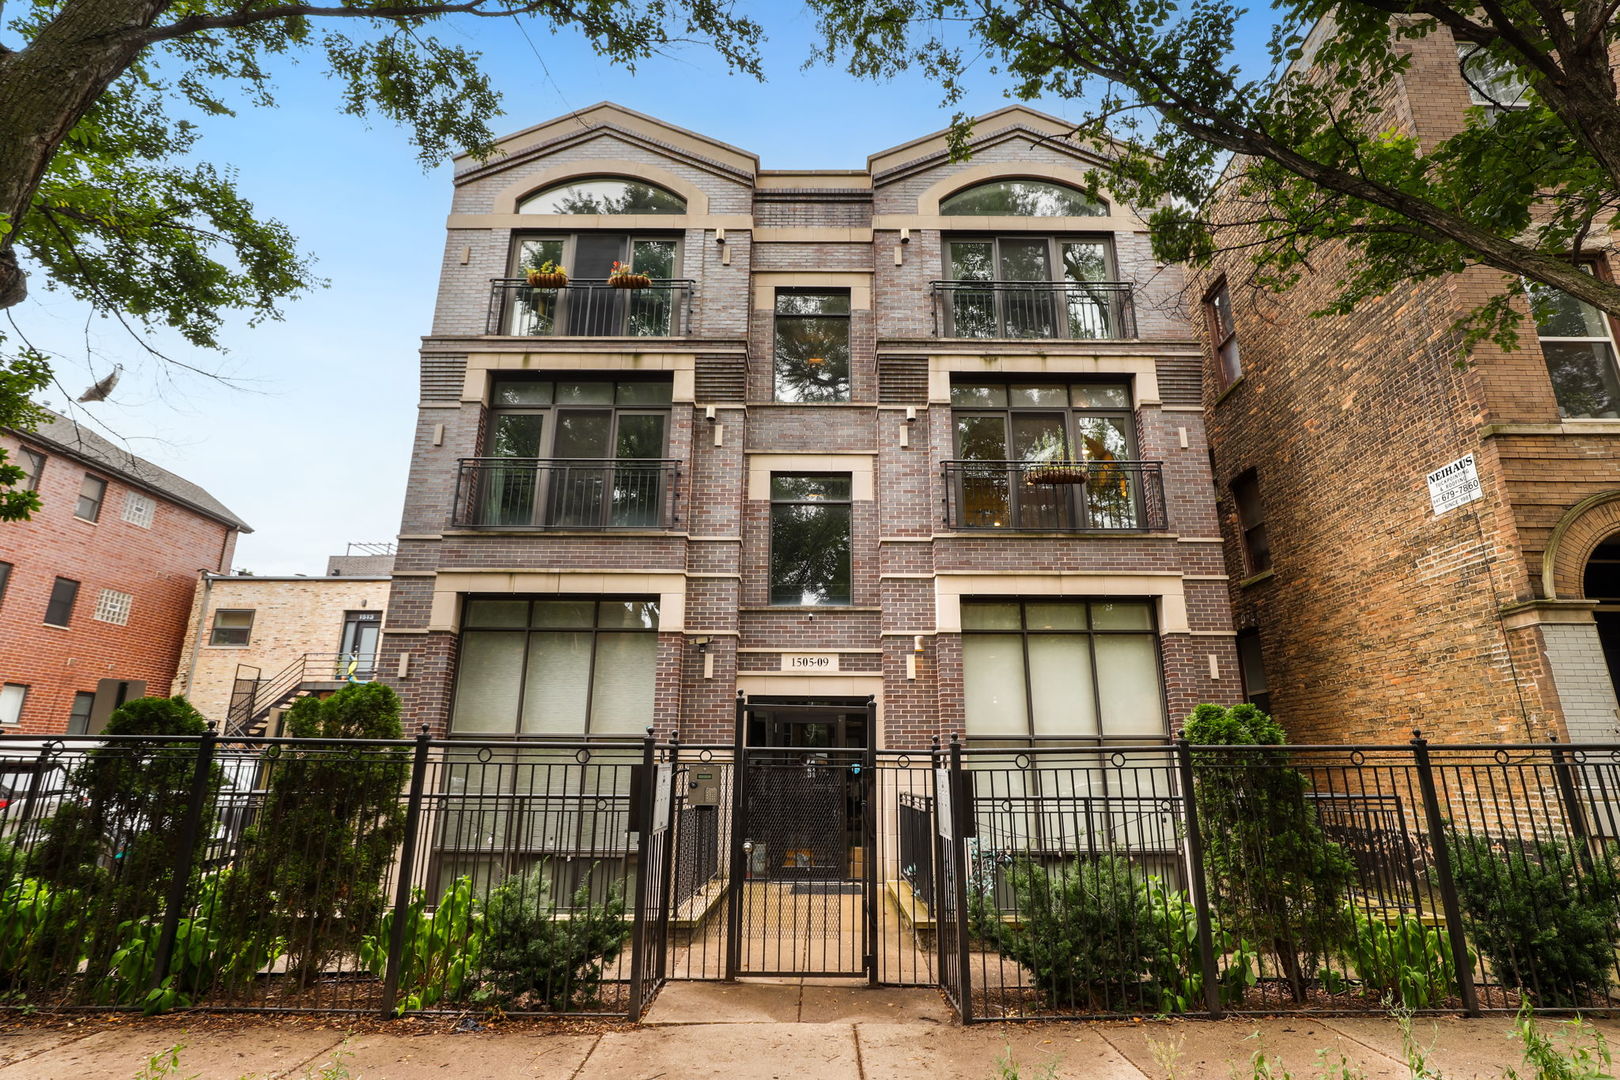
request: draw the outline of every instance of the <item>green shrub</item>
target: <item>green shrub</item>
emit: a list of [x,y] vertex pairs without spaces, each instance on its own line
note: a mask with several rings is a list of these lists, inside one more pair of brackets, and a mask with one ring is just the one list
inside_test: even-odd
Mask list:
[[[1306,797],[1311,784],[1303,773],[1289,766],[1286,754],[1257,750],[1194,754],[1195,802],[1205,842],[1205,866],[1211,889],[1211,902],[1232,932],[1271,952],[1296,1001],[1304,1001],[1307,976],[1347,938],[1344,898],[1354,877],[1353,863],[1341,847],[1324,836],[1315,810]],[[1235,747],[1279,746],[1287,742],[1283,727],[1248,703],[1228,708],[1204,703],[1189,717],[1183,734],[1193,744]]]
[[1158,1004],[1153,985],[1157,967],[1174,954],[1171,932],[1163,913],[1152,911],[1150,894],[1142,874],[1124,857],[1110,854],[1049,870],[1029,860],[1019,860],[1011,867],[1010,878],[1016,902],[1017,923],[994,922],[988,928],[1000,953],[1026,969],[1047,1005],[1092,1011]]
[[1540,1007],[1582,1005],[1605,996],[1614,964],[1620,913],[1620,870],[1613,847],[1593,854],[1562,840],[1501,840],[1474,835],[1448,837],[1452,867],[1469,939],[1489,961],[1494,976],[1507,986],[1523,989]]
[[588,884],[579,886],[568,909],[561,911],[550,897],[548,869],[544,862],[527,873],[513,876],[491,891],[485,904],[480,997],[505,1004],[522,1004],[532,999],[558,1011],[597,1001],[604,964],[616,959],[630,936],[623,898],[615,887],[600,904],[592,901]]
[[74,972],[85,956],[84,907],[82,897],[72,890],[57,889],[29,877],[11,880],[0,891],[0,990],[8,992],[36,993],[52,986],[61,976]]
[[[469,877],[461,876],[452,883],[430,915],[425,911],[425,894],[421,888],[415,888],[405,914],[404,945],[399,983],[401,996],[397,1010],[401,1012],[420,1010],[444,1001],[459,1000],[478,967],[482,951],[484,931]],[[360,960],[376,977],[385,977],[395,914],[392,910],[383,916],[377,934],[364,936],[360,945]]]
[[1381,998],[1387,997],[1408,1010],[1437,1008],[1460,993],[1456,982],[1449,932],[1402,912],[1389,919],[1369,914],[1353,906],[1346,912],[1354,928],[1343,950],[1358,979]]
[[[339,955],[357,949],[364,935],[375,932],[386,905],[381,883],[403,834],[405,813],[401,796],[409,774],[410,756],[408,749],[320,747],[285,751],[273,764],[259,823],[243,832],[241,859],[225,893],[224,906],[231,933],[242,936],[247,951],[264,951],[272,941],[283,940],[290,973],[305,987]],[[303,697],[286,713],[286,733],[299,738],[384,740],[400,738],[399,697],[382,683],[348,685],[327,698]]]
[[[1153,980],[1160,999],[1159,1013],[1170,1014],[1204,1010],[1206,1006],[1202,960],[1198,940],[1198,911],[1185,892],[1170,888],[1157,878],[1149,878],[1146,883],[1147,906],[1152,918],[1163,924],[1167,936],[1152,963]],[[1252,945],[1224,929],[1212,915],[1211,922],[1212,947],[1219,967],[1218,981],[1220,1001],[1227,1006],[1242,1003],[1246,991],[1258,981],[1258,966]]]
[[131,738],[89,751],[70,779],[79,798],[64,801],[43,826],[40,837],[28,854],[26,872],[54,889],[78,892],[83,908],[90,990],[106,972],[121,944],[120,926],[158,917],[168,901],[178,867],[187,867],[188,896],[197,878],[197,850],[214,829],[212,809],[223,775],[217,767],[211,771],[195,845],[187,851],[183,833],[192,793],[200,737],[208,732],[205,719],[182,698],[141,698],[125,704],[111,714],[105,734]]

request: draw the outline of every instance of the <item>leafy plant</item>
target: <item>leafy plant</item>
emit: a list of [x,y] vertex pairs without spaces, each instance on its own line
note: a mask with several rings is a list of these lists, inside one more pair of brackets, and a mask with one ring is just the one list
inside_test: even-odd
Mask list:
[[1620,854],[1611,846],[1595,854],[1564,840],[1495,839],[1480,835],[1454,835],[1448,838],[1452,866],[1469,938],[1489,960],[1494,976],[1506,985],[1523,989],[1539,1005],[1580,1005],[1604,994],[1609,984],[1620,934],[1616,920],[1620,913]]
[[[1515,1034],[1523,1046],[1524,1064],[1531,1070],[1525,1080],[1616,1080],[1610,1070],[1613,1063],[1612,1054],[1602,1033],[1577,1019],[1564,1023],[1565,1038],[1563,1046],[1541,1030],[1535,1020],[1531,1006],[1526,1003],[1521,1006],[1515,1022]],[[1519,1080],[1519,1073],[1510,1067],[1505,1073],[1505,1080]],[[1589,1045],[1576,1040],[1589,1040]]]
[[[1151,877],[1146,882],[1147,905],[1152,918],[1163,924],[1167,935],[1160,952],[1154,957],[1152,968],[1154,983],[1160,999],[1160,1012],[1167,1014],[1201,1010],[1205,1003],[1204,976],[1198,941],[1198,911],[1185,892],[1169,888],[1159,878]],[[1219,996],[1224,1005],[1240,1004],[1247,990],[1257,983],[1258,964],[1252,944],[1230,933],[1211,916],[1212,947],[1220,965]]]
[[1409,1009],[1435,1008],[1458,994],[1449,931],[1428,925],[1419,918],[1399,912],[1390,919],[1371,915],[1352,905],[1347,912],[1353,928],[1343,950],[1366,989],[1377,991]]
[[615,886],[600,903],[592,901],[589,885],[584,883],[573,895],[569,909],[562,912],[551,898],[548,866],[543,862],[530,871],[507,879],[493,890],[485,903],[480,998],[498,1003],[511,1003],[533,998],[558,1011],[597,1000],[604,964],[615,960],[630,936],[623,898]]
[[[421,888],[414,889],[405,913],[404,928],[405,939],[399,983],[402,996],[397,1010],[401,1012],[420,1010],[444,1000],[457,1001],[477,971],[482,951],[484,931],[469,876],[461,876],[452,883],[431,914],[426,912],[426,896]],[[364,936],[360,944],[360,961],[379,978],[385,975],[396,914],[391,911],[384,915],[377,933]]]
[[[401,749],[368,747],[356,750],[322,746],[290,750],[273,763],[260,824],[243,831],[241,860],[224,893],[224,908],[233,932],[255,939],[260,950],[276,939],[284,940],[289,970],[304,987],[338,955],[356,948],[366,933],[374,933],[385,908],[382,879],[404,832],[404,810],[400,796],[409,772],[409,754]],[[399,697],[383,683],[349,684],[327,698],[303,697],[286,713],[287,734],[304,739],[399,739]]]
[[1030,1066],[1028,1071],[1014,1058],[1011,1047],[1007,1046],[997,1058],[991,1080],[1057,1080],[1057,1060],[1049,1060],[1037,1066]]
[[195,886],[200,839],[212,834],[215,797],[224,777],[217,765],[207,774],[200,825],[188,850],[185,827],[194,786],[199,740],[208,730],[205,719],[183,698],[142,698],[125,703],[110,716],[105,734],[128,737],[89,752],[70,778],[79,798],[63,801],[45,825],[27,860],[27,874],[56,888],[76,891],[81,899],[91,991],[121,945],[121,926],[157,917],[169,898],[176,874],[185,868],[188,896]]
[[[182,1080],[178,1075],[180,1067],[180,1053],[186,1048],[184,1044],[176,1044],[166,1049],[156,1052],[148,1057],[144,1066],[133,1076],[132,1080]],[[183,1080],[199,1080],[201,1074],[192,1074]]]
[[1123,856],[1109,854],[1050,870],[1029,860],[1016,861],[1010,875],[1019,918],[1014,924],[993,923],[989,930],[1000,953],[1025,968],[1048,1005],[1100,1009],[1142,1005],[1159,967],[1173,954],[1171,934],[1162,913],[1153,910],[1147,884],[1140,872]]
[[1306,975],[1319,967],[1318,961],[1345,940],[1348,929],[1343,900],[1353,877],[1354,865],[1341,847],[1325,836],[1307,794],[1311,784],[1303,773],[1289,766],[1285,753],[1257,748],[1279,746],[1287,741],[1283,727],[1249,703],[1227,708],[1206,703],[1197,707],[1186,723],[1185,736],[1191,743],[1236,748],[1195,754],[1195,800],[1205,839],[1205,866],[1212,893],[1211,900],[1232,932],[1272,952],[1296,1002],[1305,1000]]
[[74,972],[84,957],[83,900],[74,890],[55,888],[32,878],[10,880],[0,891],[0,991],[36,991],[47,987],[64,974]]

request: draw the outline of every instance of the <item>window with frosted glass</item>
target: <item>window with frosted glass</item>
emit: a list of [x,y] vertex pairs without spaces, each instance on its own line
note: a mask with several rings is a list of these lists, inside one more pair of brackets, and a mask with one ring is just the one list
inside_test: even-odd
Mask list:
[[1164,738],[1167,734],[1157,636],[1150,602],[1137,600],[1030,600],[969,600],[961,603],[964,699],[968,737],[981,745],[1019,745]]
[[1614,321],[1599,309],[1562,291],[1538,283],[1526,282],[1542,351],[1562,417],[1620,419],[1620,374],[1617,370]]
[[469,598],[464,617],[452,728],[456,734],[576,737],[587,735],[639,735],[651,724],[657,656],[658,603],[653,599],[544,598],[526,599]]

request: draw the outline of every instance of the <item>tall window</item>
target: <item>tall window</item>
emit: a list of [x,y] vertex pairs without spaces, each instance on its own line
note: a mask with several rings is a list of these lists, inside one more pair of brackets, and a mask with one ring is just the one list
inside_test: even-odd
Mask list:
[[96,696],[94,692],[75,692],[72,704],[66,734],[88,734]]
[[1562,416],[1572,418],[1620,418],[1620,381],[1616,367],[1615,331],[1612,320],[1597,308],[1562,291],[1537,283],[1525,282],[1538,328],[1540,344]]
[[590,735],[642,735],[652,720],[657,654],[658,603],[650,599],[474,599],[466,601],[452,729],[459,734]]
[[1146,601],[1098,599],[1082,601],[980,599],[961,602],[964,702],[967,736],[980,745],[1023,746],[1047,740],[1060,743],[1166,737],[1167,731],[1157,639],[1151,605]]
[[[616,336],[666,336],[678,332],[682,311],[672,284],[680,265],[680,237],[633,235],[626,233],[586,232],[522,238],[514,248],[511,270],[514,282],[547,262],[563,268],[568,276],[568,288],[529,288],[519,283],[514,294],[517,302],[509,305],[505,333],[517,335]],[[647,287],[632,289],[615,288],[607,281],[617,265],[651,280]]]
[[23,486],[23,490],[32,490],[38,492],[46,459],[44,454],[26,447],[19,448],[20,458],[17,463],[23,468],[25,474]]
[[[1134,473],[1107,464],[1134,459],[1134,426],[1129,386],[1119,382],[1036,382],[973,380],[952,382],[951,395],[956,457],[963,462],[984,462],[984,467],[964,466],[959,473],[961,508],[956,525],[969,528],[1129,528],[1137,521],[1140,496]],[[1065,476],[1060,469],[1041,467],[1062,462],[1085,462],[1088,466]]]
[[83,479],[75,510],[75,516],[87,521],[94,522],[99,519],[107,485],[105,481],[90,474],[86,474]]
[[7,562],[0,561],[0,605],[3,605],[7,587],[13,569],[13,565]]
[[22,684],[7,683],[0,686],[0,725],[13,725],[19,723],[26,698],[28,687]]
[[485,450],[486,458],[513,459],[511,464],[488,462],[482,472],[478,524],[568,528],[655,527],[661,522],[664,499],[663,457],[667,449],[672,383],[665,380],[562,379],[558,380],[503,380],[495,384]]
[[57,577],[54,583],[47,606],[44,622],[51,625],[63,627],[69,626],[80,583],[73,580]]
[[779,289],[776,294],[775,319],[775,400],[786,402],[842,402],[850,399],[850,291]]
[[818,474],[773,474],[771,480],[771,552],[770,602],[774,605],[848,605],[851,601],[851,476]]
[[1206,296],[1204,305],[1208,329],[1216,358],[1217,374],[1220,387],[1224,389],[1241,377],[1243,372],[1233,316],[1231,300],[1227,282],[1222,278]]
[[948,336],[967,338],[1055,338],[1100,339],[1132,336],[1124,319],[1130,293],[1114,284],[1111,246],[1105,238],[1042,236],[1025,233],[1011,236],[953,237],[945,243]]
[[1272,564],[1256,472],[1251,469],[1234,480],[1231,486],[1237,513],[1247,575],[1255,575],[1270,569]]
[[1237,638],[1237,647],[1245,700],[1266,713],[1271,712],[1268,686],[1264,666],[1259,632],[1255,628],[1240,631]]
[[216,611],[210,637],[210,645],[221,646],[245,646],[249,644],[255,615],[255,609],[222,609]]

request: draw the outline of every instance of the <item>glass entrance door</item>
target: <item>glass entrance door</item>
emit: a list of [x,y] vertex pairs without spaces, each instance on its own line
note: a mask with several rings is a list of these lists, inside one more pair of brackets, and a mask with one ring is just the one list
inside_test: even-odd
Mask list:
[[374,675],[380,635],[381,613],[376,611],[351,611],[345,613],[344,623],[340,645],[339,677],[344,678],[352,677],[363,680],[370,680]]

